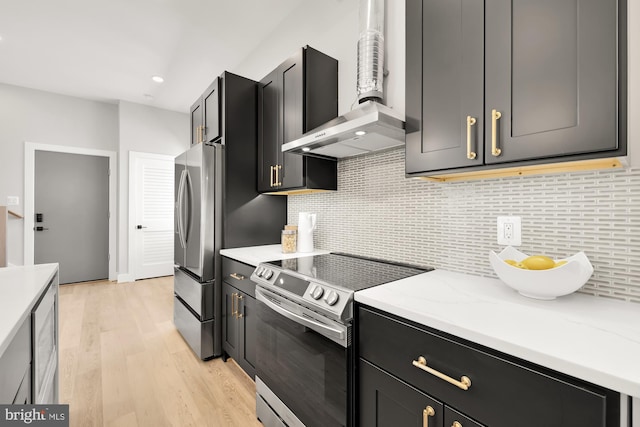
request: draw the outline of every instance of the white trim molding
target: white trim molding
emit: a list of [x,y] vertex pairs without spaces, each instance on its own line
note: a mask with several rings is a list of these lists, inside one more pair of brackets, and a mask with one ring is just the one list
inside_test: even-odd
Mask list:
[[116,200],[117,188],[117,152],[111,151],[77,147],[25,142],[24,211],[24,265],[34,265],[34,236],[35,184],[35,151],[41,151],[58,152],[65,153],[107,157],[109,161],[109,265],[109,280],[116,281],[116,266],[117,256],[116,233],[117,204]]

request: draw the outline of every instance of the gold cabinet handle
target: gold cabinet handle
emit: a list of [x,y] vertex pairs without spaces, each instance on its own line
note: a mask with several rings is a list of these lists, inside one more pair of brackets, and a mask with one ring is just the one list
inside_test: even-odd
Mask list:
[[282,169],[282,165],[276,165],[276,186],[282,186],[282,182],[280,180],[280,170]]
[[231,272],[230,277],[232,277],[232,278],[240,281],[245,279],[245,276],[242,275],[237,273],[232,273]]
[[429,406],[427,406],[423,411],[423,427],[429,427],[429,417],[431,417],[435,415],[435,411],[433,407]]
[[237,308],[234,307],[237,305],[236,299],[237,295],[238,294],[234,292],[231,296],[232,296],[232,316],[236,317],[237,315]]
[[451,427],[463,427],[461,423],[457,421],[454,421]]
[[243,315],[240,311],[239,304],[242,299],[243,301],[243,295],[239,294],[237,294],[236,311],[236,319],[239,319],[243,317]]
[[427,360],[422,356],[420,356],[417,361],[415,360],[411,363],[416,367],[425,371],[449,383],[454,385],[463,390],[467,390],[471,387],[471,382],[470,378],[466,376],[462,376],[459,381],[451,377],[432,368],[427,366]]
[[477,155],[476,152],[472,151],[471,148],[471,127],[476,124],[477,121],[475,117],[467,116],[466,120],[467,140],[467,157],[470,161],[471,160],[475,159]]
[[492,113],[492,155],[496,157],[501,155],[501,149],[497,147],[497,120],[502,117],[502,113],[493,108]]
[[274,166],[270,166],[270,187],[274,187]]

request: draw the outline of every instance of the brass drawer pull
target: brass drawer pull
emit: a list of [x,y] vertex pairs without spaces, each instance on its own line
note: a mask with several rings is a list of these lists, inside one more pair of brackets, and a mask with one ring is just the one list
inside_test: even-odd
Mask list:
[[232,316],[237,318],[237,308],[234,308],[237,306],[237,302],[236,298],[237,296],[237,292],[236,294],[235,292],[231,294],[232,299],[231,304],[232,313],[231,314]]
[[270,187],[274,187],[274,166],[272,166],[274,165],[270,166]]
[[475,117],[467,116],[466,120],[467,128],[467,157],[470,161],[471,160],[475,159],[477,155],[476,152],[472,151],[471,148],[471,127],[476,124],[477,121]]
[[412,362],[413,366],[417,367],[445,381],[458,387],[463,390],[467,390],[471,387],[471,382],[470,378],[466,376],[462,376],[459,381],[444,374],[432,368],[428,367],[426,359],[422,356],[420,356],[417,361],[415,360]]
[[241,299],[242,301],[243,299],[243,295],[239,294],[237,294],[236,311],[236,319],[239,319],[243,317],[243,313],[240,311],[240,307],[239,307]]
[[423,427],[429,427],[429,417],[431,417],[435,415],[435,411],[432,406],[427,406],[423,411]]
[[232,278],[240,281],[245,279],[245,276],[241,275],[237,273],[232,273],[231,272],[230,277],[232,277]]
[[498,110],[493,109],[491,115],[492,113],[492,155],[496,157],[501,155],[501,149],[497,147],[497,120],[501,118],[502,116],[501,112],[497,111]]
[[454,422],[451,427],[463,427],[461,423],[457,421],[454,421]]

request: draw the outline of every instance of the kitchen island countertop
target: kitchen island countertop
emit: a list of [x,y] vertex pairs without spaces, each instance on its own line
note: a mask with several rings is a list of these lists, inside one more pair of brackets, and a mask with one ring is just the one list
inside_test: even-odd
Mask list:
[[320,250],[316,250],[313,252],[303,253],[299,252],[283,254],[279,243],[273,245],[266,245],[226,249],[222,249],[220,252],[221,255],[251,265],[255,267],[262,262],[278,260],[295,258],[314,255],[326,254],[330,251]]
[[2,355],[24,321],[29,315],[48,284],[58,270],[58,263],[27,266],[17,266],[0,268],[0,356]]
[[442,270],[433,271],[355,293],[356,301],[426,326],[608,388],[636,398],[640,397],[640,305],[576,293],[548,301],[531,299],[520,295],[499,280]]

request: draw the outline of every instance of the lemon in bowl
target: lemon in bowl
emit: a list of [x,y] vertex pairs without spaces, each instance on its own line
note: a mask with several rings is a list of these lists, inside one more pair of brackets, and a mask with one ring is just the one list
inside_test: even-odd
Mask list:
[[537,299],[551,300],[574,292],[584,285],[594,272],[593,267],[584,252],[580,252],[567,258],[555,260],[547,256],[541,255],[534,255],[530,256],[509,246],[497,255],[494,251],[490,251],[490,262],[497,276],[506,284],[524,296]]

